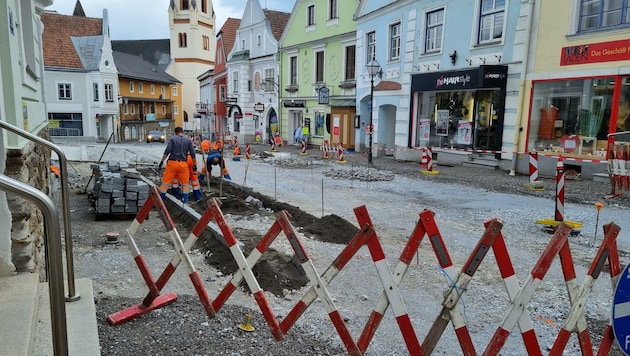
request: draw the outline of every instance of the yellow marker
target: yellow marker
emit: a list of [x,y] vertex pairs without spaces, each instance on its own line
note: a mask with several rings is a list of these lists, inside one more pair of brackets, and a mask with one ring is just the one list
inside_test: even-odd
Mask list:
[[250,314],[246,314],[246,320],[245,324],[239,324],[238,327],[243,330],[246,331],[250,332],[255,330],[253,326],[251,324],[252,315]]

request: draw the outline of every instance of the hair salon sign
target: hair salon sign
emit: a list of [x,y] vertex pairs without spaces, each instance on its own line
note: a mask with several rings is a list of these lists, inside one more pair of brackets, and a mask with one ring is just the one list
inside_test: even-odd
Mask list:
[[621,40],[615,41],[580,45],[565,47],[562,48],[560,63],[561,66],[582,64],[608,62],[615,61],[630,60],[630,40]]

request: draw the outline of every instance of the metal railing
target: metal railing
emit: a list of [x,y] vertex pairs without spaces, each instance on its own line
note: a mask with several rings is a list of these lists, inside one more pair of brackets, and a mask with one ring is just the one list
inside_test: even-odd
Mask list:
[[80,129],[68,128],[49,128],[49,134],[52,136],[63,136],[61,137],[69,136],[73,137],[78,136],[83,136]]
[[46,195],[33,187],[4,175],[0,173],[0,190],[8,191],[34,203],[42,212],[44,216],[44,224],[45,246],[47,258],[47,267],[48,285],[50,300],[51,324],[54,355],[68,355],[67,325],[65,304],[64,299],[61,237],[58,213],[52,200]]
[[59,158],[61,185],[64,228],[66,259],[66,269],[68,290],[68,294],[65,300],[69,302],[75,301],[80,299],[80,295],[76,293],[74,275],[74,267],[71,226],[70,217],[70,207],[68,191],[69,187],[68,182],[68,166],[66,157],[62,150],[57,146],[50,142],[17,127],[0,120],[0,127],[26,138],[32,141],[43,145],[50,148],[57,154]]

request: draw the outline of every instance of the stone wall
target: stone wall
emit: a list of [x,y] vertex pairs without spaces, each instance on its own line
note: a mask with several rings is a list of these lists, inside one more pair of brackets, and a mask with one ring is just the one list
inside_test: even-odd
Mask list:
[[[11,193],[7,193],[7,200],[12,217],[11,236],[12,246],[11,250],[12,260],[18,272],[32,271],[40,273],[40,279],[44,281],[45,275],[44,221],[43,213],[34,204]],[[18,180],[38,189],[46,194],[51,196],[50,173],[50,161],[51,153],[49,149],[38,144],[29,143],[22,149],[7,149],[7,154],[5,174],[14,179]],[[38,136],[49,140],[47,131],[43,130]]]

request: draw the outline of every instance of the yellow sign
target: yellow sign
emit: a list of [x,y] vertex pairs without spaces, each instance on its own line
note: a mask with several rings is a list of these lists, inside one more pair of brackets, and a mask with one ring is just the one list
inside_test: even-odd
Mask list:
[[59,121],[53,120],[49,120],[48,123],[48,127],[51,128],[59,128]]

